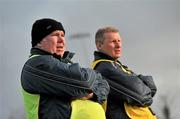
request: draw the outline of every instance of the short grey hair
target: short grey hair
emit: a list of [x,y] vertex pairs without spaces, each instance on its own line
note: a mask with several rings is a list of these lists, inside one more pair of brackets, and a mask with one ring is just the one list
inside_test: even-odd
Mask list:
[[98,29],[95,35],[95,41],[96,45],[98,43],[103,43],[104,41],[104,34],[106,33],[110,33],[111,32],[116,33],[120,31],[116,28],[111,26],[107,26],[109,27],[105,27]]

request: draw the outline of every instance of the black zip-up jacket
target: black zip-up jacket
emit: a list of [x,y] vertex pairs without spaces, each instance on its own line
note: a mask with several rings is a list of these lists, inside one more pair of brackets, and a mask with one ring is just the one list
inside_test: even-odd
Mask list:
[[107,97],[109,90],[109,86],[106,80],[104,80],[100,74],[91,69],[85,68],[81,68],[78,63],[70,64],[64,63],[65,60],[62,59],[45,51],[41,50],[37,48],[31,48],[31,57],[24,65],[21,76],[21,83],[23,90],[25,106],[28,118],[29,119],[70,119],[71,109],[70,104],[73,98],[74,99],[80,98],[87,95],[88,93],[93,92],[94,96],[93,100],[102,103]]
[[124,102],[126,102],[131,105],[138,106],[149,106],[152,104],[153,100],[152,98],[155,94],[157,89],[153,81],[151,76],[136,75],[136,74],[129,70],[132,74],[128,74],[124,72],[120,66],[115,63],[116,62],[117,62],[123,67],[128,70],[126,66],[122,65],[119,61],[117,61],[111,57],[101,52],[95,51],[94,54],[95,59],[93,60],[96,61],[102,59],[114,61],[115,62],[111,62],[103,61],[99,62],[94,69],[101,73],[107,80],[110,86],[110,92],[108,97],[106,114],[106,118],[109,119],[129,119],[129,118],[126,113],[124,107]]

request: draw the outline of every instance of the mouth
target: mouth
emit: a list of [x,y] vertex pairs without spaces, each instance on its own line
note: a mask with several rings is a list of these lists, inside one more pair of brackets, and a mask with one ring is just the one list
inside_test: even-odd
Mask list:
[[120,54],[121,54],[121,50],[115,50],[115,53]]
[[56,49],[57,52],[63,52],[64,51],[64,47],[62,46],[57,46]]
[[121,50],[119,49],[114,50],[117,52],[121,52]]
[[65,47],[61,46],[58,46],[55,48],[59,49],[63,49]]

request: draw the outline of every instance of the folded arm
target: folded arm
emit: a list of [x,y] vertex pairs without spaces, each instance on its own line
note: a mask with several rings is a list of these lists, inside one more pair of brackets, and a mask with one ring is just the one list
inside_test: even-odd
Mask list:
[[110,96],[114,98],[116,100],[123,100],[130,104],[140,106],[148,106],[152,104],[152,95],[151,97],[152,92],[150,88],[146,85],[144,83],[137,75],[130,74],[123,72],[125,71],[120,70],[116,67],[110,62],[101,62],[96,69],[97,70],[104,76],[106,77],[109,83],[111,89],[110,92]]
[[[30,93],[37,94],[42,94],[60,96],[65,96],[71,98],[80,98],[86,96],[94,90],[94,85],[99,83],[98,80],[99,78],[102,79],[94,70],[82,68],[77,64],[68,65],[68,64],[61,62],[57,59],[56,59],[51,56],[45,58],[45,56],[39,56],[32,59],[31,59],[24,65],[21,77],[21,81],[23,89],[28,92]],[[108,92],[106,88],[105,91],[106,90],[105,94],[107,97]],[[105,83],[103,83],[103,85],[108,85]]]

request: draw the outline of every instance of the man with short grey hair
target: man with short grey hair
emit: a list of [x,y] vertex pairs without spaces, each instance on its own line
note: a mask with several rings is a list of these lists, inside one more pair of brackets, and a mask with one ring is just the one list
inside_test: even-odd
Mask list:
[[106,77],[111,89],[108,98],[106,108],[106,118],[109,119],[156,119],[156,117],[149,107],[152,103],[153,102],[153,98],[157,90],[152,78],[152,76],[146,76],[141,74],[139,75],[136,74],[121,63],[118,59],[121,57],[122,53],[122,40],[119,33],[119,30],[114,27],[105,27],[98,29],[97,33],[96,31],[95,39],[97,51],[94,52],[94,57],[93,68],[99,72],[105,77]]

